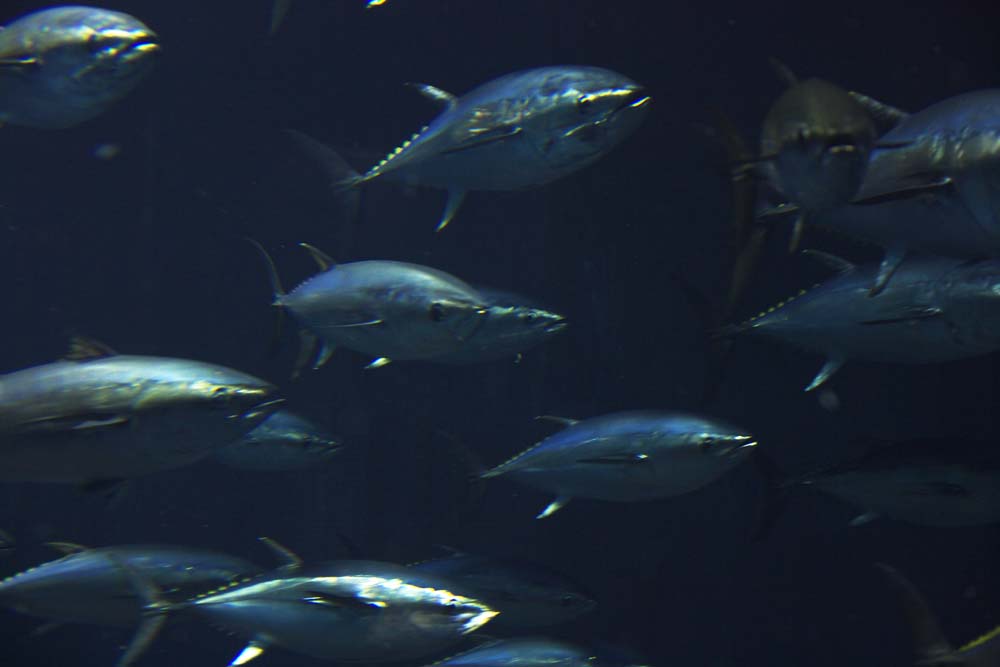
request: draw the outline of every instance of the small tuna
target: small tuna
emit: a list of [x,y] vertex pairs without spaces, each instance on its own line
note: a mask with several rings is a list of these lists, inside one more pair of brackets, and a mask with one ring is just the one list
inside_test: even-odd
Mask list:
[[824,354],[828,360],[805,389],[811,391],[822,385],[850,358],[877,362],[923,364],[973,357],[1000,349],[1000,260],[971,261],[945,258],[911,258],[898,269],[894,278],[877,298],[869,298],[872,282],[882,269],[877,265],[856,266],[847,261],[825,253],[806,251],[840,271],[840,275],[770,308],[742,324],[727,328],[724,333],[745,333],[773,338]]
[[458,582],[464,590],[501,613],[491,625],[502,631],[526,631],[567,622],[593,610],[597,604],[594,599],[566,576],[534,563],[518,560],[504,559],[460,553],[449,556],[413,564],[412,568]]
[[432,667],[600,667],[601,663],[596,661],[592,651],[583,647],[551,639],[534,637],[506,639],[495,641],[434,663]]
[[566,328],[567,322],[563,316],[540,307],[531,305],[527,299],[511,293],[479,287],[478,291],[489,304],[484,321],[474,334],[467,339],[459,349],[433,359],[437,362],[460,364],[477,363],[508,358],[518,360],[523,352],[540,344]]
[[946,637],[926,600],[913,584],[899,572],[888,565],[876,565],[886,577],[897,596],[911,634],[913,645],[913,664],[917,667],[995,667],[1000,661],[1000,627],[995,628],[976,639],[956,649]]
[[553,417],[567,427],[480,476],[486,478],[509,475],[520,482],[557,496],[536,518],[545,518],[562,508],[574,497],[626,502],[649,500],[673,496],[697,490],[718,478],[747,458],[757,443],[746,431],[712,419],[672,412],[622,412],[580,421]]
[[881,516],[923,526],[973,526],[1000,522],[1000,456],[994,442],[955,438],[925,438],[873,445],[864,455],[855,459],[825,467],[785,482],[776,466],[763,456],[757,462],[772,486],[760,533],[767,532],[788,500],[790,493],[798,488],[814,488],[839,498],[861,509],[862,513],[851,524],[860,525]]
[[284,410],[279,410],[242,438],[216,451],[214,456],[216,460],[226,465],[249,470],[266,471],[282,471],[303,469],[322,464],[343,448],[341,442],[310,420]]
[[73,483],[97,489],[120,480],[183,466],[200,460],[226,444],[245,435],[280,406],[275,386],[240,371],[202,362],[170,358],[121,355],[98,343],[76,338],[66,359],[0,376],[0,480]]
[[160,49],[156,34],[136,18],[123,13],[83,6],[64,6],[37,11],[16,20],[0,30],[0,123],[47,129],[67,128],[98,116],[136,87],[149,72]]
[[498,613],[481,602],[457,592],[449,581],[401,566],[373,561],[341,561],[305,568],[296,559],[285,568],[212,591],[180,603],[166,602],[154,584],[126,565],[120,564],[131,575],[133,583],[146,599],[147,620],[119,665],[125,667],[133,662],[153,639],[168,613],[190,613],[227,630],[251,638],[247,646],[230,664],[240,666],[261,655],[269,646],[280,646],[297,653],[338,662],[382,662],[416,658],[448,648],[491,620]]
[[[289,310],[301,325],[302,348],[295,370],[295,374],[315,356],[312,366],[316,370],[325,363],[338,345],[376,357],[367,367],[376,368],[395,360],[430,360],[457,350],[483,325],[489,306],[476,290],[457,278],[434,268],[396,261],[372,260],[335,265],[329,257],[308,244],[299,244],[307,249],[319,265],[321,272],[288,293],[284,292],[273,263],[263,248],[257,246],[266,259],[275,296],[274,305]],[[319,354],[315,354],[317,342],[321,342]]]
[[782,194],[800,208],[791,244],[792,250],[796,248],[807,217],[846,205],[854,198],[862,183],[871,151],[876,139],[875,125],[865,108],[840,87],[820,79],[799,80],[783,65],[775,63],[790,87],[772,105],[763,121],[759,163],[767,164],[773,182]]
[[19,612],[61,623],[76,623],[126,627],[139,624],[142,601],[137,597],[129,580],[112,562],[109,557],[119,560],[154,582],[172,595],[186,597],[229,582],[235,578],[248,576],[260,570],[256,566],[242,559],[216,552],[185,547],[133,545],[90,549],[67,543],[52,543],[53,547],[68,554],[62,558],[44,563],[0,580],[0,605]]
[[354,187],[383,177],[412,185],[446,189],[449,197],[437,230],[442,229],[452,220],[468,190],[514,190],[545,184],[592,164],[636,130],[647,112],[650,100],[639,84],[611,70],[582,66],[561,66],[532,69],[508,74],[481,85],[459,97],[427,84],[412,84],[421,94],[445,107],[445,111],[362,175],[352,171],[338,158],[330,157],[342,174],[340,188]]

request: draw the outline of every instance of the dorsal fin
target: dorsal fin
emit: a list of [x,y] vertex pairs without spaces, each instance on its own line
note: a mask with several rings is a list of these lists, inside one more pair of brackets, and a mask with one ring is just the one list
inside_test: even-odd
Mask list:
[[299,246],[306,250],[321,269],[321,271],[327,271],[331,268],[336,266],[336,262],[328,255],[314,246],[307,243],[299,243]]
[[283,562],[282,569],[297,570],[302,566],[303,561],[298,555],[288,548],[271,538],[262,536],[257,539],[264,544]]
[[552,415],[540,415],[535,417],[535,421],[546,421],[558,424],[567,427],[577,424],[580,420],[569,418]]
[[69,345],[69,349],[64,359],[70,361],[84,361],[110,357],[119,354],[108,346],[96,340],[80,336],[73,336],[70,341]]
[[882,102],[871,97],[854,91],[848,91],[849,96],[853,99],[865,109],[875,122],[880,134],[883,134],[896,126],[911,114],[905,111]]
[[408,82],[405,85],[415,90],[428,99],[443,106],[448,110],[453,109],[457,104],[457,96],[434,86],[428,84],[413,82]]
[[66,542],[47,542],[45,545],[65,555],[70,555],[90,550],[89,548],[78,543]]
[[769,62],[772,68],[779,79],[789,87],[793,87],[799,83],[799,79],[789,67],[775,57],[769,57]]
[[803,249],[802,255],[815,259],[841,274],[846,274],[856,269],[856,265],[851,262],[833,254],[822,251],[811,249]]

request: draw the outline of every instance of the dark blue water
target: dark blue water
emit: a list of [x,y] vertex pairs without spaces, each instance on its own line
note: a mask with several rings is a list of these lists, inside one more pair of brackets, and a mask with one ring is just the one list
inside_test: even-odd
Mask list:
[[[267,37],[269,2],[134,1],[105,5],[137,15],[161,35],[166,53],[157,69],[134,94],[99,119],[63,132],[0,129],[0,284],[4,285],[1,367],[13,370],[57,358],[74,332],[97,338],[123,352],[198,358],[236,367],[284,384],[296,407],[341,434],[351,449],[325,469],[260,475],[206,464],[134,481],[115,504],[62,486],[0,485],[0,525],[18,537],[18,552],[0,563],[4,574],[53,557],[42,542],[189,544],[220,549],[269,563],[255,537],[273,536],[311,561],[349,555],[341,533],[368,557],[405,562],[437,555],[439,545],[539,560],[583,581],[601,601],[598,612],[553,633],[569,639],[622,644],[656,665],[906,664],[910,649],[892,597],[871,563],[891,562],[917,581],[955,641],[970,639],[1000,621],[997,529],[928,529],[887,521],[849,529],[854,510],[819,494],[799,494],[771,540],[757,545],[749,540],[762,492],[752,468],[744,467],[698,493],[663,501],[624,505],[579,501],[546,522],[531,519],[548,499],[502,480],[470,488],[468,450],[485,466],[499,462],[551,431],[532,421],[538,413],[581,417],[634,408],[702,409],[747,426],[792,471],[851,454],[853,436],[998,435],[996,358],[921,367],[851,364],[831,383],[841,407],[831,412],[801,390],[822,362],[819,357],[764,343],[738,343],[716,401],[699,404],[710,370],[703,326],[677,277],[715,299],[722,295],[729,185],[718,148],[698,129],[712,107],[725,108],[750,138],[781,87],[766,62],[775,55],[800,74],[820,76],[908,109],[998,82],[997,9],[960,1],[914,9],[911,3],[693,3],[497,0],[393,0],[377,11],[363,11],[361,0],[298,0],[278,35]],[[472,193],[451,228],[434,235],[443,193],[376,184],[366,189],[361,223],[339,216],[322,176],[285,141],[279,130],[292,127],[337,147],[358,167],[366,167],[437,113],[402,83],[419,80],[459,93],[495,76],[525,67],[565,63],[607,66],[647,85],[655,101],[651,115],[633,138],[591,168],[544,188],[516,193]],[[571,318],[570,329],[520,362],[461,367],[401,362],[372,373],[358,354],[339,352],[325,368],[288,385],[294,341],[275,359],[266,353],[271,324],[270,291],[261,261],[241,237],[252,236],[271,249],[288,284],[310,275],[313,265],[294,244],[307,240],[340,260],[383,258],[430,264],[472,281],[531,295]],[[129,634],[113,630],[69,626],[33,639],[39,621],[0,611],[0,665],[113,665]],[[191,624],[175,629],[142,660],[142,665],[223,665],[240,648],[240,640]],[[749,314],[827,275],[806,260],[788,257],[780,240],[768,250],[744,309]],[[865,260],[876,250],[816,235],[806,241]],[[7,0],[0,9],[0,24],[45,4]],[[260,665],[320,664],[276,649]],[[99,160],[93,151],[106,142],[122,147],[116,159]]]

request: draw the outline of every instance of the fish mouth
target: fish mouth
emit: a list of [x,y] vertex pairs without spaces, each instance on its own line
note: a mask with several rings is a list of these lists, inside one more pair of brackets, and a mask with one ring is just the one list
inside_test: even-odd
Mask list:
[[609,117],[612,117],[623,112],[634,109],[640,109],[649,105],[652,101],[652,97],[646,94],[643,88],[630,88],[619,92],[626,97],[621,104],[613,109]]
[[544,332],[548,334],[553,334],[563,330],[569,325],[568,321],[561,318],[549,324],[544,328]]

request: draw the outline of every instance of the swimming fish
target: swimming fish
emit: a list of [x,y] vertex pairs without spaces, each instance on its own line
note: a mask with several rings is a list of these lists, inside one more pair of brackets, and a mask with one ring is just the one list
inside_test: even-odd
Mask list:
[[446,557],[433,559],[412,564],[412,568],[459,582],[463,590],[501,613],[490,625],[501,631],[528,631],[541,627],[565,623],[593,610],[597,604],[591,595],[564,575],[536,563],[515,559],[499,558],[458,552]]
[[556,498],[535,518],[546,518],[562,508],[574,497],[626,502],[649,500],[678,495],[696,490],[715,480],[747,458],[757,443],[746,431],[713,419],[680,413],[679,412],[621,412],[579,421],[570,419],[553,418],[566,425],[564,429],[496,467],[481,474],[482,479],[509,475],[519,482],[555,494]]
[[576,645],[543,637],[500,639],[433,663],[434,667],[600,667],[602,663],[596,660],[592,650]]
[[22,613],[62,623],[78,623],[125,627],[139,624],[141,603],[127,577],[109,560],[109,556],[124,562],[173,596],[187,597],[260,571],[258,567],[243,559],[208,550],[176,546],[131,545],[90,548],[68,543],[51,543],[52,547],[67,555],[55,560],[46,562],[0,580],[0,605]]
[[342,443],[310,420],[285,410],[279,410],[271,415],[259,425],[240,439],[217,450],[214,454],[215,460],[226,465],[249,470],[266,471],[281,471],[303,469],[323,464],[342,449]]
[[323,365],[338,345],[373,356],[369,369],[384,366],[392,360],[430,360],[461,348],[485,321],[488,305],[476,290],[454,276],[429,267],[396,261],[374,260],[337,264],[320,251],[306,244],[301,244],[319,264],[321,272],[285,294],[272,261],[263,248],[257,246],[266,259],[274,294],[274,305],[289,310],[301,326],[302,349],[295,368],[296,373],[309,363],[319,340],[320,350],[311,365],[315,370]]
[[457,349],[435,358],[436,362],[460,364],[477,363],[508,358],[518,360],[522,353],[542,343],[568,326],[566,319],[561,315],[538,306],[531,305],[529,300],[521,296],[498,290],[476,287],[489,305],[484,320],[475,332]]
[[94,490],[120,480],[187,465],[247,433],[280,406],[275,386],[242,372],[209,363],[172,358],[121,355],[97,342],[75,337],[68,355],[63,360],[0,375],[0,480],[75,483]]
[[881,563],[876,565],[886,577],[897,596],[912,637],[914,658],[913,665],[921,667],[994,667],[1000,662],[1000,626],[957,649],[949,642],[924,597],[910,581],[894,568]]
[[993,442],[959,437],[942,437],[873,444],[865,454],[857,458],[831,465],[789,480],[784,480],[772,462],[765,461],[763,470],[772,487],[760,532],[767,533],[794,490],[802,488],[814,488],[839,498],[859,508],[863,512],[851,524],[857,526],[881,516],[923,526],[973,526],[1000,522],[1000,453]]
[[136,18],[124,13],[83,6],[62,6],[37,11],[17,19],[0,30],[0,123],[47,129],[68,128],[98,116],[135,88],[150,71],[160,50],[158,35]]
[[826,355],[826,363],[804,390],[811,391],[822,385],[849,359],[856,358],[874,362],[924,364],[972,357],[1000,349],[1000,265],[1000,260],[975,261],[945,258],[913,257],[899,267],[893,279],[877,298],[870,298],[870,287],[882,268],[878,265],[857,266],[826,253],[808,252],[836,269],[839,275],[774,306],[745,322],[723,330],[726,335],[745,333],[778,339]]
[[294,563],[275,571],[231,584],[179,603],[167,602],[154,584],[129,567],[123,566],[146,601],[147,620],[119,665],[126,667],[140,655],[156,635],[167,614],[182,613],[196,615],[217,626],[250,638],[248,644],[230,665],[244,665],[274,645],[299,653],[337,662],[381,662],[417,658],[449,647],[487,623],[499,613],[478,600],[463,595],[450,581],[395,564],[372,561],[337,561],[309,567]]
[[441,114],[362,175],[351,170],[340,160],[342,175],[336,187],[346,190],[383,177],[408,184],[448,190],[448,199],[437,229],[448,226],[469,190],[513,190],[545,184],[592,164],[638,129],[651,101],[640,85],[622,75],[606,69],[582,66],[555,66],[514,72],[481,85],[459,97],[428,84],[412,84],[417,91],[446,108]]
[[843,89],[825,80],[812,78],[800,82],[786,67],[774,61],[789,86],[768,110],[762,125],[760,151],[756,164],[763,166],[778,190],[799,208],[790,248],[796,250],[806,217],[848,204],[855,196],[861,186],[876,139],[875,124],[866,109]]

